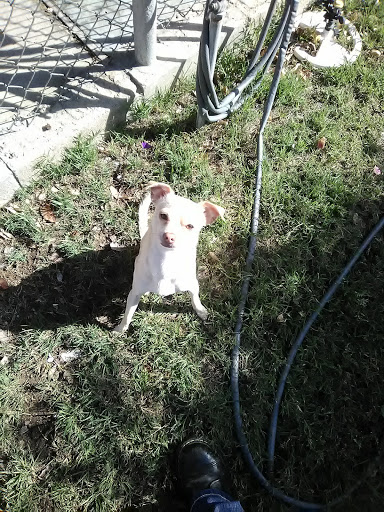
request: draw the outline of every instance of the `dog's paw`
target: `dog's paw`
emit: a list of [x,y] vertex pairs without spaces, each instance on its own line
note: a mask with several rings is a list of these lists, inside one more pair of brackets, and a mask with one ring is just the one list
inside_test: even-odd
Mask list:
[[200,309],[195,311],[201,320],[205,321],[207,320],[209,315],[208,310],[203,307]]

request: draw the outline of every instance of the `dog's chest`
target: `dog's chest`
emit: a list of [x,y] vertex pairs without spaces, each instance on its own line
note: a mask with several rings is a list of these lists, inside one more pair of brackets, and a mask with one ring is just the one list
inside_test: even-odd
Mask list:
[[173,294],[177,292],[185,291],[190,289],[190,285],[196,278],[195,261],[193,255],[180,254],[176,253],[170,253],[164,258],[157,258],[154,254],[149,266],[151,277],[151,285],[152,291],[164,296]]

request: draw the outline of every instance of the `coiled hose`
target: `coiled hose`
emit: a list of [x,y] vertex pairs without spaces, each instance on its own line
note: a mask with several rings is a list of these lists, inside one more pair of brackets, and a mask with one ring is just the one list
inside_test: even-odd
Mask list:
[[[242,81],[223,99],[219,102],[214,83],[214,70],[217,56],[223,6],[219,3],[207,0],[204,16],[197,69],[196,84],[196,91],[198,106],[198,128],[204,124],[222,120],[241,106],[247,98],[251,96],[260,85],[264,76],[268,70],[279,49],[279,59],[281,67],[276,66],[271,90],[274,89],[274,94],[269,96],[271,100],[270,108],[272,105],[278,83],[282,66],[293,28],[294,21],[298,7],[298,0],[286,0],[284,10],[279,24],[264,54],[260,59],[260,55],[277,6],[278,0],[272,0],[267,13],[256,48],[244,77]],[[213,3],[218,5],[213,7]]]

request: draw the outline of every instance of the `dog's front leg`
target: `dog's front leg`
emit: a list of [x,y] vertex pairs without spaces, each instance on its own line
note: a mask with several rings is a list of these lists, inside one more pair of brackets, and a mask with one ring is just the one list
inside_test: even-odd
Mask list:
[[119,325],[115,327],[114,332],[121,333],[127,330],[141,298],[141,294],[134,293],[133,288],[129,294],[127,299],[125,312],[122,320]]
[[189,293],[191,297],[193,307],[199,318],[203,320],[203,321],[207,320],[208,316],[208,312],[207,310],[202,304],[200,300],[199,293],[199,286],[196,280],[196,283],[194,287],[190,290],[189,289]]

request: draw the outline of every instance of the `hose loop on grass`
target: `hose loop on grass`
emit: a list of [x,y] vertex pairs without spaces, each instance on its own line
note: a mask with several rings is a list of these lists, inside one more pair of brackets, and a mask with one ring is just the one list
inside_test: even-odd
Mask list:
[[[271,485],[258,468],[251,455],[243,429],[241,416],[239,390],[239,361],[241,341],[241,333],[250,280],[250,272],[248,272],[243,282],[237,322],[235,330],[235,343],[232,354],[231,379],[232,397],[236,432],[243,455],[252,473],[262,486],[274,497],[289,505],[308,510],[324,510],[341,502],[353,492],[362,483],[359,482],[343,495],[337,498],[327,505],[304,502],[286,495],[281,491]],[[311,327],[326,304],[330,301],[342,282],[353,268],[359,259],[375,238],[384,227],[384,218],[383,216],[366,238],[323,297],[318,306],[306,323],[292,346],[282,373],[280,379],[277,391],[275,395],[274,404],[268,436],[268,460],[269,472],[273,470],[277,426],[279,410],[288,375],[298,351]],[[250,240],[246,266],[250,270],[254,258],[255,248],[255,234],[253,233]],[[252,225],[255,220],[255,213],[259,210],[254,210],[252,217]]]

